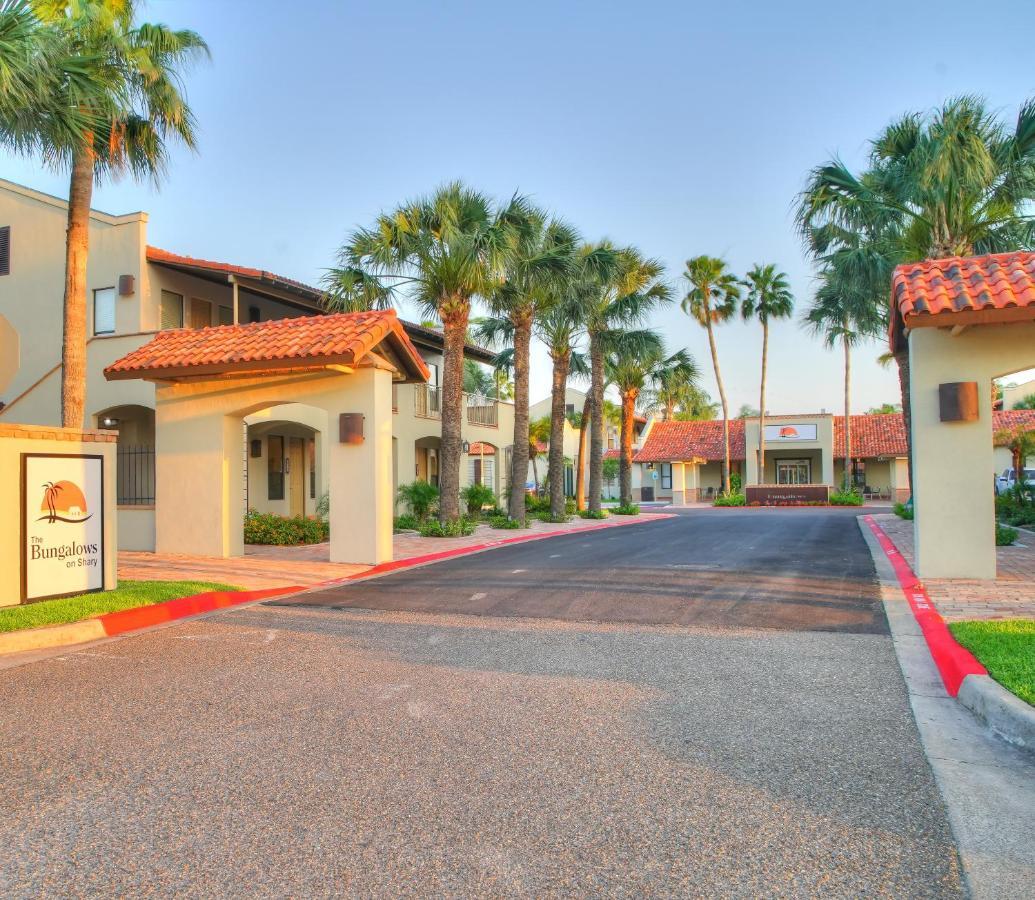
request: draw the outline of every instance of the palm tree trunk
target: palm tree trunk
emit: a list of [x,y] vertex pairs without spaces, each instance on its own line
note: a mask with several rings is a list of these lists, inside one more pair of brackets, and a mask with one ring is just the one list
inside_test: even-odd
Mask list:
[[[532,319],[530,315],[522,314],[514,317],[514,427],[509,514],[512,519],[523,521],[525,517],[525,490],[530,456],[529,439],[529,366]],[[533,471],[535,475],[535,461],[533,457]],[[536,485],[538,494],[538,478],[535,477]]]
[[565,515],[564,455],[565,395],[571,351],[567,350],[552,355],[551,425],[549,447],[549,473],[551,516],[556,518]]
[[587,453],[588,435],[592,428],[593,410],[592,394],[588,393],[585,397],[580,428],[576,478],[576,507],[580,512],[586,508],[585,495],[585,481]]
[[604,366],[603,351],[600,345],[599,335],[593,333],[590,338],[591,376],[591,392],[594,412],[590,437],[588,507],[590,511],[599,512],[601,508],[602,491],[603,487],[602,470],[604,443]]
[[723,417],[723,429],[724,451],[723,467],[721,474],[721,490],[726,492],[729,488],[730,459],[729,410],[721,373],[710,313],[710,309],[706,304],[706,325],[714,371],[717,383]]
[[457,520],[460,515],[460,468],[462,460],[462,420],[464,413],[463,382],[463,359],[470,308],[469,302],[458,298],[452,298],[440,310],[444,334],[443,357],[443,376],[441,406],[442,426],[439,475],[439,520],[444,523]]
[[632,452],[635,406],[637,391],[623,391],[622,398],[621,441],[620,460],[620,502],[628,507],[632,502]]
[[758,465],[757,484],[763,484],[765,472],[765,424],[766,402],[767,360],[768,338],[768,322],[764,317],[762,321],[763,333],[759,418],[759,438],[757,464]]
[[896,352],[894,356],[898,368],[903,417],[906,437],[907,451],[907,465],[911,496],[914,488],[914,465],[911,426],[910,375],[909,351],[907,346],[904,350]]
[[851,364],[850,343],[847,335],[843,337],[844,351],[844,401],[845,405],[844,418],[844,452],[845,466],[843,476],[844,490],[848,491],[852,485],[851,480],[852,449],[851,434],[850,380],[851,376]]
[[86,282],[89,242],[89,221],[94,175],[94,157],[88,150],[80,150],[74,155],[70,183],[66,239],[66,260],[63,314],[62,373],[61,382],[61,416],[63,427],[83,428],[85,415],[87,316]]

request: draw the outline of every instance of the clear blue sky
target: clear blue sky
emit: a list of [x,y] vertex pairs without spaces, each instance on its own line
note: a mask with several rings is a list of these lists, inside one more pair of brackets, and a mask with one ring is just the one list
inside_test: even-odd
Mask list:
[[[853,166],[863,162],[867,141],[892,118],[963,92],[981,94],[1010,118],[1035,88],[1029,2],[920,2],[662,3],[378,3],[158,0],[143,8],[146,18],[198,30],[210,44],[214,60],[188,75],[188,94],[202,127],[199,154],[176,153],[162,190],[129,182],[99,188],[94,205],[113,213],[147,209],[151,243],[177,252],[257,266],[315,283],[349,230],[396,203],[456,177],[502,197],[518,189],[574,223],[590,240],[606,236],[662,258],[677,289],[684,259],[703,253],[724,256],[739,274],[756,262],[776,262],[789,273],[800,308],[812,297],[811,273],[792,228],[791,206],[809,168],[838,152]],[[803,332],[795,322],[776,326],[772,337],[768,407],[773,413],[839,409],[842,401],[840,357]],[[719,351],[733,412],[743,403],[757,405],[761,331],[738,322],[719,330]],[[898,398],[897,375],[873,362],[882,348],[875,345],[858,350],[854,391],[857,409]],[[707,374],[705,387],[716,396],[704,333],[676,308],[654,317],[673,347],[688,346]],[[67,179],[24,160],[3,158],[4,176],[65,197]],[[533,371],[533,401],[549,391],[548,362],[540,350]]]

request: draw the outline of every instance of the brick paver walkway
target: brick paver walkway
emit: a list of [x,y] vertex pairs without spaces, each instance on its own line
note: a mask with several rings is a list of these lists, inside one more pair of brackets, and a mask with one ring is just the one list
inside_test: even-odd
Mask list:
[[[1017,618],[1035,618],[1035,535],[1022,531],[1016,545],[997,548],[998,577],[993,581],[954,579],[932,579],[924,581],[924,585],[942,617],[947,621]],[[875,514],[873,518],[885,532],[912,568],[914,564],[912,523],[889,514]]]
[[[328,580],[348,577],[369,570],[369,566],[329,562],[329,543],[293,547],[247,546],[244,558],[221,558],[124,551],[118,553],[118,576],[123,580],[200,580],[234,585],[249,590],[299,585],[304,586]],[[393,556],[397,560],[477,545],[527,534],[560,534],[601,524],[593,521],[576,518],[567,523],[544,523],[537,520],[525,530],[496,530],[480,524],[471,536],[456,538],[426,538],[415,535],[398,534],[394,537]],[[615,517],[615,521],[642,522],[665,517],[658,514],[645,513],[633,518]]]

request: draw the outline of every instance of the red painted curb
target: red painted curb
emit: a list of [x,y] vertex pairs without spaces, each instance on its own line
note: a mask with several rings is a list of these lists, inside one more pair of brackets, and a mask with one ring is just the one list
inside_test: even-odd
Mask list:
[[891,563],[902,590],[921,629],[932,657],[950,696],[956,697],[964,678],[970,675],[987,675],[987,671],[970,652],[956,642],[944,621],[933,605],[925,589],[888,536],[868,514],[862,517],[874,535]]
[[368,570],[338,579],[332,579],[308,586],[306,590],[358,580],[385,574],[503,546],[539,540],[571,534],[579,534],[609,528],[626,526],[673,518],[676,514],[668,513],[648,513],[650,518],[646,519],[635,516],[626,517],[621,521],[608,521],[597,524],[561,530],[516,536],[448,550],[395,560],[377,565]]
[[219,609],[231,607],[245,603],[303,590],[302,586],[292,586],[251,591],[231,592],[208,592],[175,599],[151,605],[132,608],[103,615],[98,617],[108,637]]

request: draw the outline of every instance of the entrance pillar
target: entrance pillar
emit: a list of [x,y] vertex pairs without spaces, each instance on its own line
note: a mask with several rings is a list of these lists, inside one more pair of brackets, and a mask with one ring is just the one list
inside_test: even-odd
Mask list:
[[[393,512],[392,412],[392,377],[390,372],[377,368],[357,369],[349,378],[348,388],[336,395],[336,402],[328,405],[329,423],[327,446],[330,477],[330,561],[375,565],[392,560]],[[362,441],[357,443],[340,443],[339,416],[343,413],[361,414],[363,418]]]

